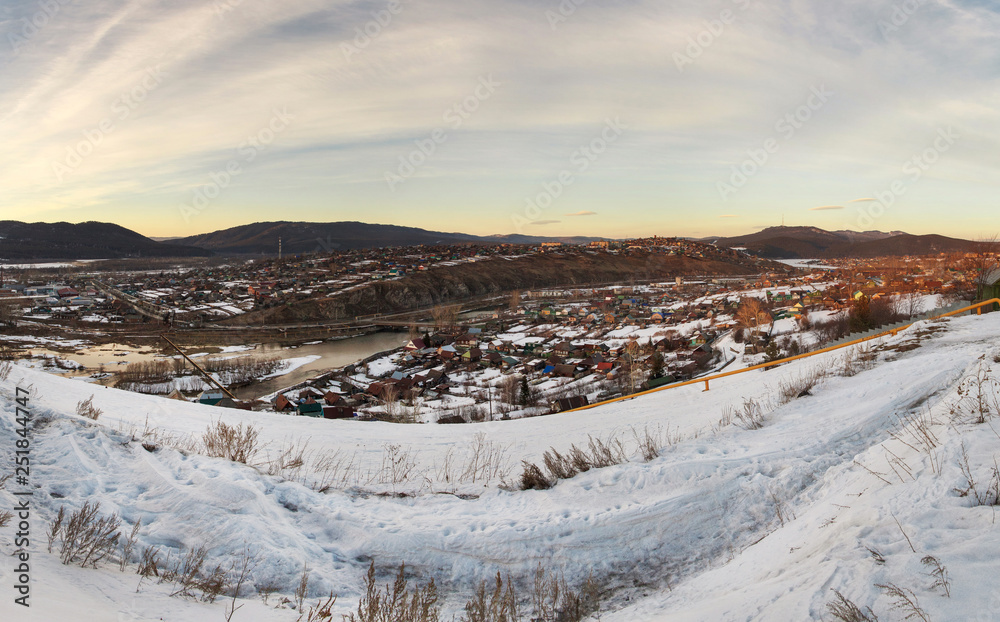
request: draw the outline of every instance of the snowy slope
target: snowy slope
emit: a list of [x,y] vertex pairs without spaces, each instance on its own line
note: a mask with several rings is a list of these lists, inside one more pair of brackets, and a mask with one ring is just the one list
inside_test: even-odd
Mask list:
[[[465,426],[403,425],[322,420],[219,409],[95,387],[19,367],[0,386],[0,445],[7,456],[13,440],[14,386],[32,387],[35,416],[49,420],[35,432],[36,532],[40,535],[60,504],[77,509],[89,498],[132,523],[141,518],[140,546],[157,545],[176,556],[182,547],[208,545],[212,562],[224,563],[249,543],[263,560],[254,575],[255,584],[277,583],[290,595],[305,564],[311,569],[313,597],[332,590],[346,608],[356,603],[369,559],[386,570],[405,560],[419,577],[434,577],[449,596],[448,607],[457,612],[475,582],[500,570],[527,578],[539,562],[562,570],[571,585],[593,573],[606,587],[602,620],[791,620],[823,618],[833,589],[884,616],[892,602],[873,585],[893,582],[912,590],[933,620],[958,619],[988,611],[997,601],[977,578],[995,575],[1000,563],[991,559],[1000,542],[991,508],[976,508],[951,490],[963,485],[957,462],[964,443],[973,469],[986,486],[1000,439],[988,426],[950,423],[960,379],[999,353],[1000,315],[919,325],[888,341],[877,366],[852,377],[829,376],[807,395],[769,411],[760,431],[719,424],[725,410],[752,398],[768,405],[782,382],[841,366],[842,353],[832,353],[765,372],[752,372],[715,382],[707,394],[698,386],[667,391],[580,413]],[[550,446],[562,451],[593,436],[621,435],[634,455],[630,430],[669,425],[671,442],[652,463],[639,460],[585,473],[545,491],[506,491],[497,479],[459,482],[443,477],[447,458],[462,464],[477,434],[501,450],[515,480],[521,459],[537,462]],[[93,620],[130,619],[222,620],[220,603],[211,606],[166,598],[164,586],[143,585],[134,603],[136,575],[64,567],[45,553],[44,536],[35,543],[38,619],[57,619],[83,593]],[[151,453],[131,438],[150,428],[181,443],[198,438],[212,420],[258,426],[272,456],[282,443],[308,441],[311,448],[338,451],[354,465],[344,489],[324,493],[241,465],[163,447]],[[930,458],[902,429],[897,417],[930,412],[939,444]],[[951,599],[930,591],[922,557],[936,555],[947,567],[953,582]],[[256,598],[233,619],[295,620],[294,612],[266,608]],[[104,413],[96,425],[73,415],[77,402],[91,396]],[[3,530],[0,585],[11,584],[11,531]],[[384,460],[404,455],[408,476],[385,479]],[[881,552],[886,563],[876,564],[866,546]],[[5,592],[0,611],[6,616],[12,605]]]

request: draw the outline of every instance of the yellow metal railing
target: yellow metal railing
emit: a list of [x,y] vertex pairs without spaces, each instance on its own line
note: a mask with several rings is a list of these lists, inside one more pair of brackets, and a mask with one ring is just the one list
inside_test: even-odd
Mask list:
[[[658,392],[703,383],[707,392],[710,387],[709,382],[761,369],[773,367],[789,362],[807,358],[849,347],[887,336],[894,336],[900,332],[911,327],[915,321],[905,325],[870,336],[803,354],[798,355],[741,369],[683,382],[668,385],[656,388],[566,411],[566,413],[584,411],[609,404],[628,400]],[[982,308],[988,305],[1000,304],[1000,298],[995,298],[927,319],[938,319],[976,310],[978,315],[982,315]]]

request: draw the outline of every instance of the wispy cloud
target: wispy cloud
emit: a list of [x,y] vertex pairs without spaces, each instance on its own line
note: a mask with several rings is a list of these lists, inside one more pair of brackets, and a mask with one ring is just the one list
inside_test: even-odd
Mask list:
[[571,217],[588,216],[597,215],[597,212],[584,210],[585,211],[580,211],[571,213],[565,215]]
[[558,220],[538,220],[536,221],[532,221],[528,224],[539,226],[554,224],[562,222]]
[[[23,38],[22,25],[41,9],[37,0],[8,0],[0,14],[6,32],[0,41],[0,219],[112,219],[161,235],[196,233],[217,225],[277,218],[331,220],[364,218],[447,229],[473,204],[482,208],[485,233],[494,233],[549,174],[559,173],[611,115],[634,127],[560,198],[560,212],[575,217],[600,212],[603,218],[577,219],[573,225],[597,235],[607,226],[605,205],[618,204],[615,235],[642,234],[651,225],[707,230],[718,203],[714,183],[770,138],[773,125],[821,83],[837,98],[773,155],[733,208],[762,220],[779,218],[789,198],[821,186],[826,197],[874,191],[900,175],[900,165],[924,148],[939,127],[953,126],[970,138],[925,176],[920,191],[902,197],[909,209],[886,213],[887,227],[898,214],[936,214],[961,195],[947,222],[974,221],[995,202],[992,185],[1000,155],[1000,16],[986,4],[930,0],[886,41],[876,24],[891,19],[896,0],[801,1],[754,4],[679,76],[673,57],[733,0],[588,2],[554,31],[539,4],[521,0],[407,1],[386,25],[371,21],[387,0],[302,0],[292,3],[215,0],[57,2],[60,10]],[[274,109],[287,109],[296,119],[205,212],[186,225],[176,209],[261,133]],[[397,194],[388,193],[383,175],[416,149],[427,161]],[[504,85],[474,112],[456,111],[487,75]],[[60,181],[53,164],[80,159]],[[154,89],[142,88],[150,69],[164,76]],[[436,128],[447,129],[447,141],[427,145]],[[901,71],[918,61],[921,72]]]
[[834,205],[828,205],[826,206],[822,206],[811,208],[810,207],[810,211],[821,211],[842,210],[846,208],[844,206]]

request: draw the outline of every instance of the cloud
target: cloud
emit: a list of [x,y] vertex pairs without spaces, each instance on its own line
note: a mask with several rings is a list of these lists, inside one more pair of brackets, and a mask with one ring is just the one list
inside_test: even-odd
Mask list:
[[588,211],[580,211],[573,213],[566,214],[566,216],[574,217],[581,216],[586,216],[597,215],[597,212],[592,211]]
[[538,221],[533,221],[528,224],[535,225],[546,225],[559,223],[562,221],[556,220],[536,220]]
[[873,202],[877,200],[874,198],[858,198],[860,199],[855,199],[848,202],[852,203],[867,202]]
[[[256,219],[350,220],[357,207],[372,221],[393,219],[445,230],[473,203],[495,213],[511,209],[541,181],[565,169],[577,150],[599,138],[607,118],[619,118],[628,130],[578,177],[587,199],[562,205],[578,218],[629,193],[621,223],[676,222],[693,227],[694,215],[717,209],[715,186],[747,158],[745,148],[776,138],[784,155],[770,159],[755,184],[755,206],[773,205],[820,186],[828,196],[851,195],[862,182],[873,192],[900,175],[899,165],[933,144],[938,127],[955,126],[963,146],[943,154],[931,173],[937,183],[922,185],[920,201],[940,206],[962,195],[953,220],[973,220],[995,203],[990,184],[1000,163],[1000,87],[997,78],[999,15],[984,2],[922,3],[918,14],[886,35],[875,25],[891,21],[896,0],[805,1],[751,4],[726,0],[582,3],[566,21],[553,26],[535,1],[489,0],[404,2],[388,23],[373,22],[373,13],[385,14],[386,0],[302,0],[292,3],[187,0],[62,2],[46,24],[24,35],[22,25],[40,10],[37,0],[8,0],[0,16],[8,31],[0,50],[3,84],[0,97],[0,217],[92,220],[120,217],[156,235],[201,233],[217,221],[238,224]],[[684,68],[675,64],[712,15],[730,9],[739,22]],[[217,199],[188,225],[177,210],[204,187],[230,176]],[[834,93],[801,130],[777,123],[799,111],[820,85]],[[385,177],[419,160],[426,163],[393,194]],[[277,137],[268,127],[275,108],[295,117]],[[487,100],[470,100],[490,75],[499,85]],[[266,146],[245,156],[250,140]],[[57,180],[54,164],[72,168]],[[917,63],[921,72],[900,71]],[[231,162],[241,174],[225,173]]]
[[810,211],[820,211],[837,210],[841,210],[845,209],[844,206],[834,205],[829,205],[827,206],[823,206],[811,208],[810,207]]

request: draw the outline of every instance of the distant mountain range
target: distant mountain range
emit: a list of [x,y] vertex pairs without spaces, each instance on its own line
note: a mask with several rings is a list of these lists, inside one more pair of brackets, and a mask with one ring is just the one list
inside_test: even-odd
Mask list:
[[187,257],[206,256],[214,254],[204,249],[176,243],[160,243],[119,225],[97,222],[71,223],[27,223],[9,220],[0,222],[0,259],[12,261],[111,259],[134,257]]
[[563,238],[516,235],[477,236],[466,234],[429,231],[418,228],[356,222],[313,223],[309,222],[287,222],[281,221],[249,224],[204,234],[172,240],[172,243],[202,247],[220,254],[277,254],[279,238],[283,253],[291,255],[318,252],[395,246],[473,244],[534,244],[553,241],[575,244],[587,243],[602,238],[572,237]]
[[742,248],[758,256],[773,259],[831,259],[849,257],[864,257],[923,255],[945,252],[964,252],[974,244],[970,241],[937,235],[914,235],[898,231],[888,233],[876,231],[864,232],[842,231],[828,231],[813,227],[771,227],[757,233],[743,236],[702,240],[721,246],[732,248]]
[[[115,224],[98,222],[70,223],[27,223],[15,221],[0,221],[0,259],[10,261],[105,259],[137,257],[191,257],[217,255],[277,255],[280,238],[283,254],[291,255],[394,246],[482,244],[535,244],[558,241],[568,244],[584,244],[603,238],[530,236],[516,234],[487,236],[429,231],[418,228],[355,222],[314,223],[304,222],[276,222],[256,223],[189,237],[152,239]],[[812,227],[772,227],[751,235],[698,240],[722,247],[741,248],[767,259],[785,259],[896,256],[966,251],[973,242],[937,235],[913,235],[902,232],[877,232],[827,231]]]

